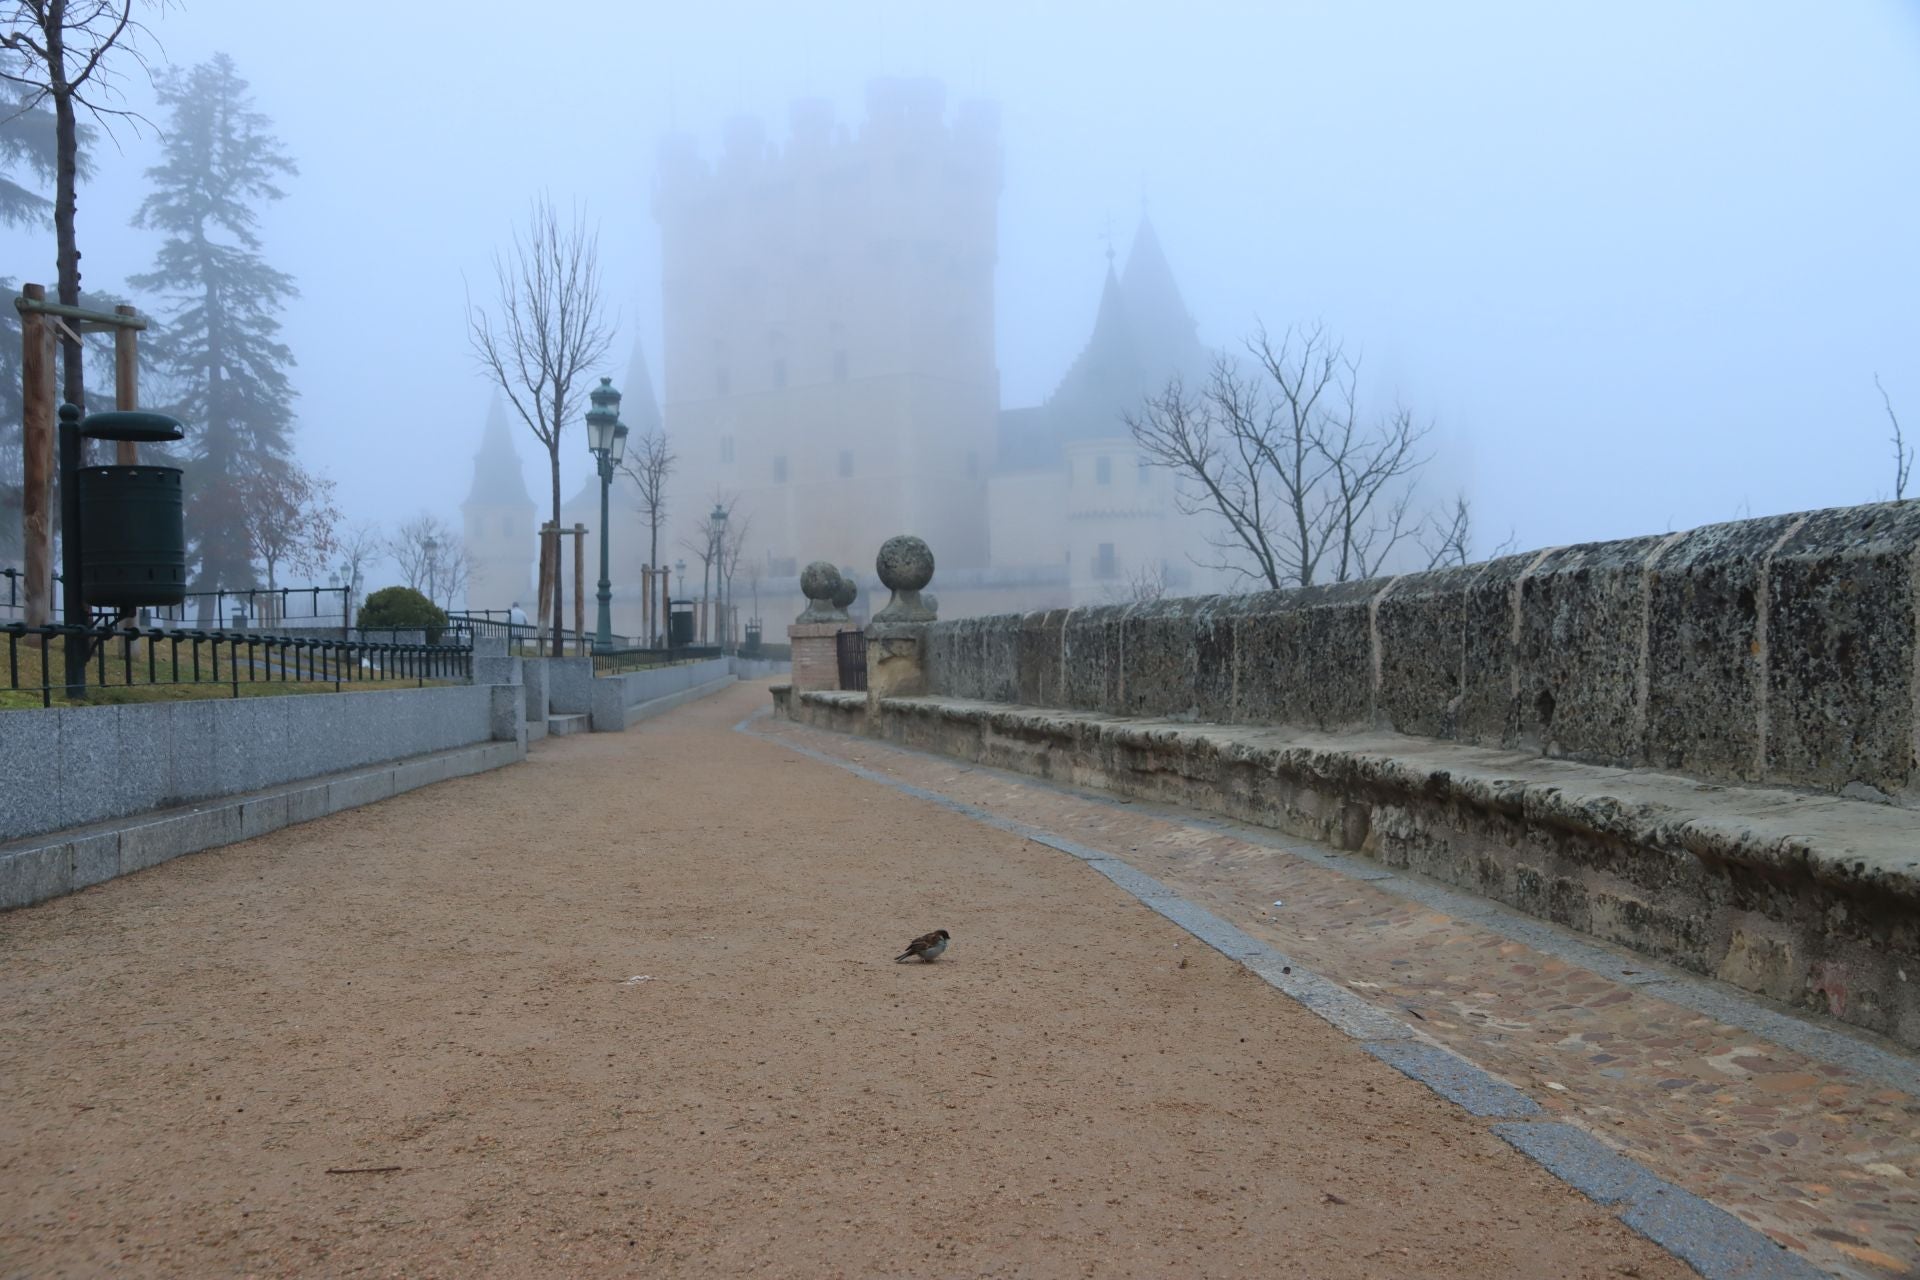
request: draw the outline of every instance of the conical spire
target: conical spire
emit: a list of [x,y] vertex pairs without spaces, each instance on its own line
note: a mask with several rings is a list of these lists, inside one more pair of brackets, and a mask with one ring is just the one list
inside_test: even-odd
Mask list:
[[650,375],[643,344],[636,334],[624,384],[620,388],[622,395],[620,410],[622,420],[630,427],[631,439],[637,439],[662,427],[662,419]]
[[1121,280],[1127,314],[1143,363],[1162,378],[1175,373],[1195,376],[1205,364],[1205,354],[1196,337],[1194,325],[1152,223],[1143,210]]
[[1122,284],[1110,259],[1093,333],[1046,406],[1057,438],[1062,441],[1125,434],[1124,413],[1136,407],[1143,390],[1142,373]]
[[465,506],[533,506],[524,477],[521,460],[513,444],[510,421],[500,396],[496,393],[491,400],[480,449],[474,458],[474,477]]

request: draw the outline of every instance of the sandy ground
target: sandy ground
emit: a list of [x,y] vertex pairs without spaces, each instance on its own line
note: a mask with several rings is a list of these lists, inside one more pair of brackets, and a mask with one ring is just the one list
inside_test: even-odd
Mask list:
[[[1451,1108],[1066,857],[728,729],[766,696],[752,684],[622,734],[551,740],[524,766],[430,788],[0,917],[0,1275],[700,1275],[1672,1277],[1691,1273]],[[941,926],[956,940],[937,965],[892,963],[907,938]]]

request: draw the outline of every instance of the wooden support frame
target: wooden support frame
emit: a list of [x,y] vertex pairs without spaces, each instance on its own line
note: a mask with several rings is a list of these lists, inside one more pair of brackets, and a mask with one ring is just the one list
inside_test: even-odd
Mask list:
[[[22,425],[23,477],[22,514],[25,580],[23,603],[24,622],[30,627],[45,626],[51,619],[52,585],[52,517],[57,391],[54,351],[58,335],[110,332],[115,336],[115,404],[118,409],[138,409],[138,335],[150,324],[134,307],[122,304],[111,314],[47,301],[45,286],[27,282],[13,302],[22,326]],[[138,464],[137,445],[125,440],[116,445],[116,462],[121,465]]]

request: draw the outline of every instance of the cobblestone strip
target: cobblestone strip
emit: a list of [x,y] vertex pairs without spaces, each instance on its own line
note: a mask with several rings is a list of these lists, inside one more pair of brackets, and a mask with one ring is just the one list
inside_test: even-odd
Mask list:
[[[1493,1130],[1528,1158],[1601,1205],[1620,1206],[1620,1220],[1692,1267],[1707,1280],[1810,1280],[1827,1274],[1734,1216],[1672,1184],[1583,1131],[1566,1124],[1527,1122],[1543,1113],[1537,1103],[1520,1090],[1327,979],[1301,969],[1282,953],[1184,898],[1153,877],[1104,852],[780,736],[755,733],[754,724],[769,713],[761,711],[734,726],[810,758],[1080,859],[1140,902],[1243,966],[1356,1041],[1370,1054],[1476,1116],[1503,1119]],[[1303,857],[1320,853],[1300,848]]]

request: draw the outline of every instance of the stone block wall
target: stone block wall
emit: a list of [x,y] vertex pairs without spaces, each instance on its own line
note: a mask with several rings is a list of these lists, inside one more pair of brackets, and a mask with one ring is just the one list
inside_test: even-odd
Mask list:
[[[26,710],[0,713],[0,754],[14,769],[0,801],[0,842],[250,792],[325,775],[524,734],[524,720],[514,715],[504,735],[498,722],[494,687],[473,685],[444,687]],[[509,712],[518,712],[517,699],[509,699]]]
[[1454,569],[1300,590],[965,619],[932,625],[926,649],[930,692],[940,696],[1202,721],[1281,724],[1321,730],[1380,729],[1609,765],[1647,766],[1719,781],[1792,786],[1910,805],[1919,802],[1916,613],[1920,608],[1920,502],[1863,506],[1715,525],[1678,533],[1550,549]]

